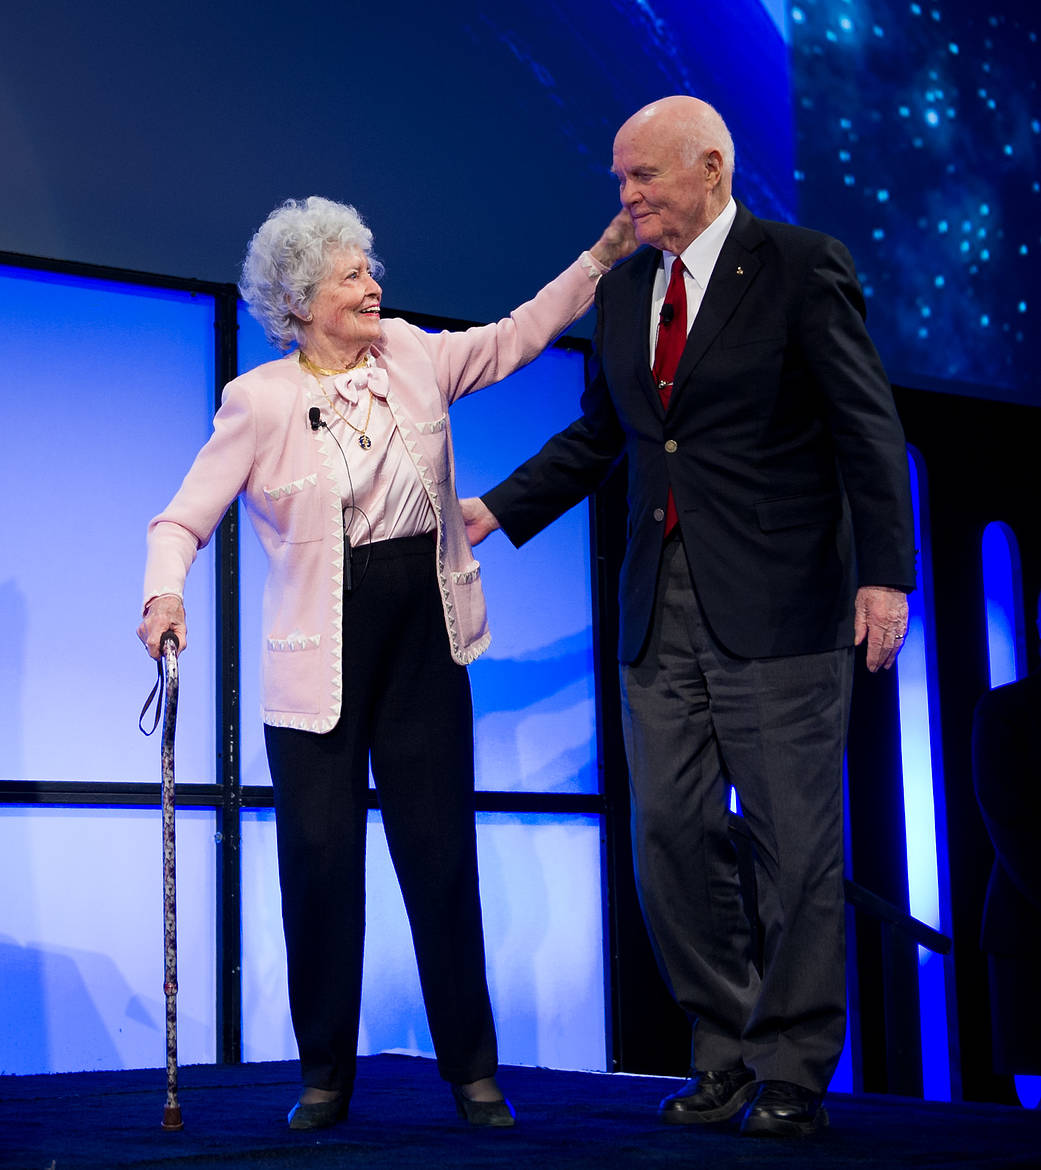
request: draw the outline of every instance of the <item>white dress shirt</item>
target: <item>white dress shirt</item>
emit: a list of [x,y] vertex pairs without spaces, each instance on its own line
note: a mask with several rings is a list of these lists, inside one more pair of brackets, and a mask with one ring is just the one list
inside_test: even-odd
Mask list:
[[[687,307],[686,331],[689,332],[698,311],[706,288],[723,245],[736,216],[736,203],[732,197],[717,218],[698,236],[694,239],[681,255],[685,268],[684,279]],[[672,253],[662,252],[662,260],[653,283],[649,343],[649,354],[652,362],[656,347],[660,315],[676,257]]]

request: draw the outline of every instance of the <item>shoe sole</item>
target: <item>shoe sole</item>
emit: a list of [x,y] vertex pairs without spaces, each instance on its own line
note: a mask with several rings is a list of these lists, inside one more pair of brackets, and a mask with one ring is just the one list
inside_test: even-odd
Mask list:
[[701,1111],[677,1109],[659,1111],[659,1118],[663,1123],[673,1125],[695,1125],[710,1124],[729,1120],[742,1110],[754,1095],[757,1085],[752,1081],[740,1089],[728,1102],[714,1109]]
[[741,1125],[740,1135],[764,1138],[802,1138],[807,1137],[829,1125],[828,1113],[822,1107],[811,1121],[802,1122],[750,1117]]

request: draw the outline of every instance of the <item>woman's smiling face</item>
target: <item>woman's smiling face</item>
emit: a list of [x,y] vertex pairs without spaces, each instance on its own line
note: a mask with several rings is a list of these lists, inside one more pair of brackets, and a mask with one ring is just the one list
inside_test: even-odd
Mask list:
[[357,248],[346,248],[334,255],[329,273],[320,283],[310,305],[311,320],[301,327],[306,337],[304,349],[312,356],[326,363],[341,362],[345,365],[360,358],[380,336],[380,303],[383,290],[372,276],[365,255]]

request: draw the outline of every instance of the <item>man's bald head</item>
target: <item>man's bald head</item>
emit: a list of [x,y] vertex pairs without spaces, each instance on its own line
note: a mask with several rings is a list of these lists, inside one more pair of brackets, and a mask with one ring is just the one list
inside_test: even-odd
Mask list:
[[734,164],[733,140],[722,118],[710,104],[689,95],[673,95],[649,104],[630,117],[615,136],[613,170],[619,180],[622,205],[630,210],[638,240],[678,254],[718,216],[730,199]]
[[619,130],[618,137],[625,135],[652,136],[681,152],[688,163],[693,163],[702,151],[712,149],[720,151],[729,184],[734,168],[734,147],[731,135],[722,117],[709,103],[688,95],[675,95],[660,99],[644,107],[629,118]]

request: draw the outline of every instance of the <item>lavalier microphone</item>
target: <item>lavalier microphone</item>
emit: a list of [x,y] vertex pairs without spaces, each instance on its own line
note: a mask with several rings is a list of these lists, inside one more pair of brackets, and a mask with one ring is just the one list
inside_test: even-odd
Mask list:
[[[660,323],[664,326],[668,326],[672,323],[675,313],[675,304],[666,302],[662,306],[659,317]],[[317,430],[317,426],[312,419],[312,426]]]
[[[311,430],[317,432],[324,427],[339,449],[345,468],[351,501],[345,513],[345,519],[347,519],[347,512],[360,515],[369,529],[371,538],[371,526],[365,513],[355,505],[353,483],[346,455],[338,439],[322,418],[320,408],[312,405],[308,410],[308,419]],[[368,565],[368,554],[357,582],[355,581],[352,544],[345,525],[343,570],[344,574],[344,591],[348,596],[352,593],[357,583],[363,578]]]

